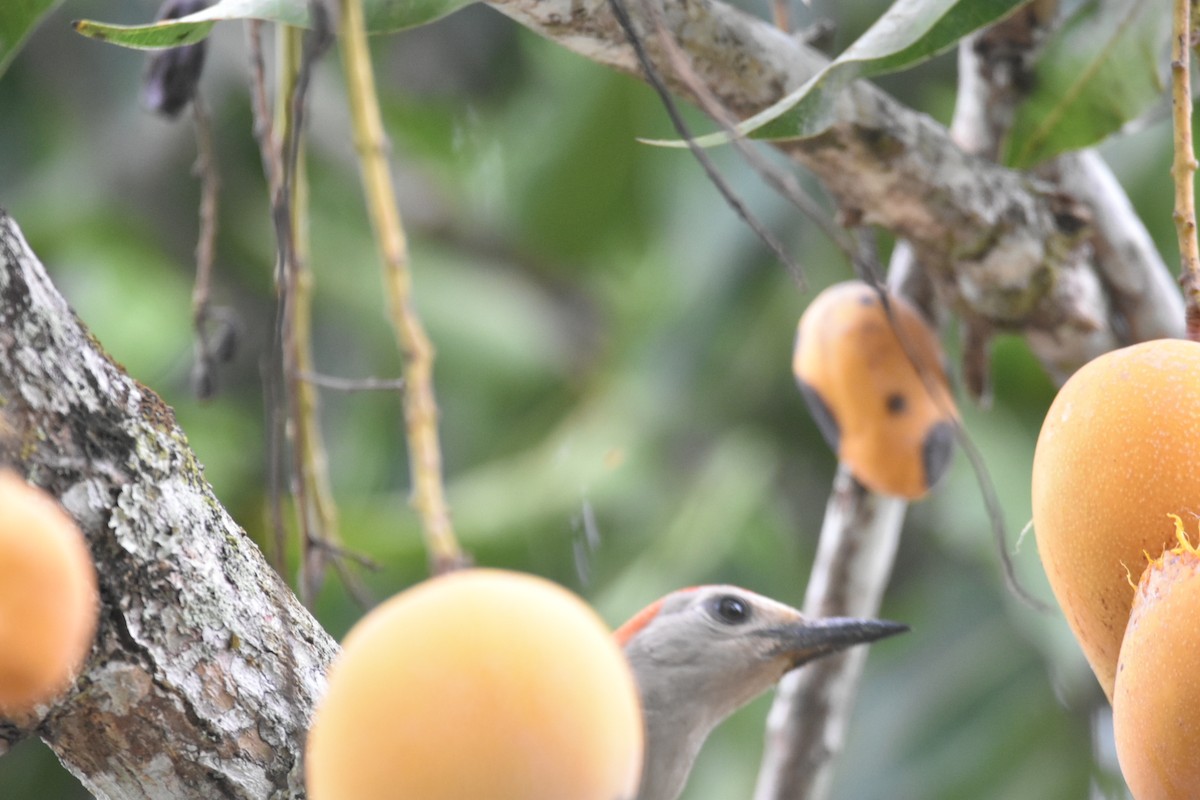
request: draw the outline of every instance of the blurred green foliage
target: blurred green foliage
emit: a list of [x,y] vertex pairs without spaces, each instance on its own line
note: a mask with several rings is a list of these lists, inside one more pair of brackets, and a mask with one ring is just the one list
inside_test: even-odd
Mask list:
[[1016,112],[1002,149],[1002,163],[1019,168],[1029,168],[1057,154],[1094,145],[1140,115],[1166,88],[1171,22],[1171,4],[1166,0],[1106,2],[1083,2],[1050,38],[1038,60],[1032,79],[1032,91]]
[[[835,464],[795,390],[789,367],[795,321],[817,289],[852,275],[846,262],[795,212],[761,186],[727,148],[712,152],[733,183],[803,263],[811,288],[802,293],[723,203],[687,153],[642,147],[634,138],[675,135],[649,89],[556,48],[482,5],[426,27],[373,42],[413,257],[416,296],[438,350],[436,377],[450,498],[460,536],[479,564],[519,568],[550,577],[584,594],[613,625],[667,590],[703,582],[734,582],[800,604]],[[130,23],[151,19],[153,6],[71,0],[42,24],[0,83],[0,203],[12,213],[76,310],[118,361],[173,406],[219,497],[256,540],[268,547],[267,439],[260,368],[271,342],[273,241],[247,100],[244,33],[236,24],[216,28],[202,89],[216,126],[222,188],[215,300],[237,319],[239,355],[220,372],[218,398],[202,404],[190,393],[190,290],[198,189],[189,169],[196,148],[189,125],[154,119],[136,106],[143,56],[72,34],[68,21],[83,16]],[[839,798],[933,799],[1121,797],[1103,730],[1102,699],[1060,614],[1038,615],[1006,593],[976,481],[960,457],[944,484],[911,511],[882,615],[911,623],[913,632],[873,648],[835,791]],[[312,100],[310,158],[317,365],[325,372],[347,377],[396,375],[400,364],[384,314],[378,262],[363,208],[336,58],[318,68]],[[380,599],[421,579],[427,569],[415,517],[406,504],[408,477],[398,396],[325,392],[322,418],[345,537],[382,566],[364,579]],[[995,403],[985,411],[964,402],[964,416],[997,484],[1012,544],[1030,516],[1029,478],[1033,444],[1054,390],[1018,337],[995,343]],[[718,730],[702,755],[686,800],[748,797],[757,770],[768,698],[762,698]],[[1105,151],[1168,257],[1173,256],[1166,170],[1169,140],[1160,124],[1106,145]],[[0,760],[0,798],[86,797],[41,744],[30,741]],[[912,106],[948,121],[954,97],[953,54],[879,83]],[[798,19],[833,18],[844,48],[887,4],[818,2]],[[362,613],[332,581],[317,601],[319,619],[339,638]],[[1050,598],[1031,539],[1014,556],[1022,580],[1039,596]]]

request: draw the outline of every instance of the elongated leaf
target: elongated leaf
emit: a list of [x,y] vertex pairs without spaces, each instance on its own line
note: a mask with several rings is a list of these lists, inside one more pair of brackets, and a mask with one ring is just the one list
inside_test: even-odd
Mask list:
[[[805,138],[817,135],[832,125],[834,104],[841,90],[854,79],[898,71],[914,66],[951,47],[968,34],[1005,17],[1027,0],[897,0],[884,14],[837,58],[801,87],[765,110],[745,120],[737,126],[738,133],[761,139]],[[728,135],[719,133],[697,139],[701,145],[710,146],[728,141]],[[687,143],[652,141],[651,144],[679,147]]]
[[[76,31],[89,37],[136,49],[160,49],[193,43],[207,37],[216,21],[255,19],[306,27],[309,21],[308,0],[221,0],[212,6],[189,16],[134,26],[113,25],[86,20],[75,22]],[[368,31],[372,33],[386,33],[426,24],[469,4],[476,0],[363,0]]]
[[4,73],[7,67],[29,35],[41,19],[57,6],[62,0],[3,0],[3,6],[0,10],[0,77]]
[[1163,92],[1170,32],[1170,4],[1168,0],[1091,0],[1078,9],[1046,47],[1035,68],[1035,89],[1019,107],[1002,154],[1006,165],[1024,168],[1063,152],[1095,144],[1141,114]]

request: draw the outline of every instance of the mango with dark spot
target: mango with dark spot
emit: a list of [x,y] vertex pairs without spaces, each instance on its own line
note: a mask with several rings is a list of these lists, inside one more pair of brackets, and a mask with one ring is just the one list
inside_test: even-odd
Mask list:
[[946,377],[944,357],[936,335],[913,306],[901,297],[888,294],[890,316],[877,290],[858,280],[830,286],[813,300],[800,319],[792,364],[800,389],[823,436],[861,483],[877,492],[913,499],[924,496],[948,468],[952,454],[957,411]]

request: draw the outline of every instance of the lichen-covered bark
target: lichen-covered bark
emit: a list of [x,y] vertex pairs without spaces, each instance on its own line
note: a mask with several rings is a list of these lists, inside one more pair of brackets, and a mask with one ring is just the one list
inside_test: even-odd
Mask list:
[[213,495],[169,407],[110,360],[57,292],[11,218],[0,210],[0,459],[56,495],[85,532],[97,567],[102,601],[100,628],[90,657],[72,690],[33,718],[0,723],[0,749],[29,734],[40,735],[98,798],[254,798],[294,798],[304,796],[301,754],[310,716],[337,646],[303,607]]
[[[1058,304],[1073,303],[1109,320],[1109,325],[1097,325],[1095,337],[1061,335],[1052,329],[1030,328],[1023,332],[1056,383],[1062,383],[1080,363],[1118,344],[1184,334],[1182,297],[1162,258],[1126,195],[1103,160],[1092,150],[1062,155],[1034,170],[1047,189],[1075,202],[1088,222],[1082,244],[1073,254],[1079,267],[1055,289]],[[1017,108],[1034,85],[1033,67],[1038,44],[1050,34],[1057,17],[1057,0],[1035,0],[1002,22],[969,37],[959,47],[959,85],[950,137],[966,151],[990,159],[997,159]]]
[[[812,139],[779,143],[780,148],[817,175],[851,221],[881,225],[910,242],[916,260],[936,289],[939,299],[987,336],[994,330],[1022,332],[1049,372],[1059,380],[1096,354],[1154,330],[1154,326],[1123,325],[1120,317],[1146,319],[1166,316],[1159,292],[1149,291],[1131,315],[1126,295],[1115,313],[1106,293],[1108,282],[1099,278],[1089,235],[1092,216],[1085,204],[1038,177],[1009,170],[957,147],[945,128],[930,118],[905,107],[864,81],[852,83],[837,103],[837,120],[828,131]],[[716,0],[662,0],[665,22],[711,91],[736,115],[745,117],[768,106],[814,75],[826,62],[822,56],[767,23]],[[533,30],[594,61],[637,76],[638,66],[605,0],[492,0],[491,5]],[[1160,286],[1169,281],[1161,260],[1148,259],[1132,263],[1147,279],[1127,279],[1124,285]],[[648,47],[669,84],[686,96],[687,90],[650,36]],[[648,31],[641,0],[625,0],[640,29]],[[1108,216],[1104,222],[1139,228],[1136,217]]]

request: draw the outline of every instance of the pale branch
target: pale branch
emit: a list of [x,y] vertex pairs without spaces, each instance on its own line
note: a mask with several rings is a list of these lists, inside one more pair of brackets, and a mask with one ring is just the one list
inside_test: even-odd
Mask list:
[[[818,800],[829,795],[836,757],[841,751],[868,648],[861,647],[821,659],[783,677],[768,717],[764,755],[753,800]],[[815,617],[841,616],[876,617],[891,573],[907,505],[906,500],[872,493],[856,481],[845,466],[840,467],[826,509],[816,556],[805,596],[803,613]]]
[[[965,152],[992,161],[998,160],[1017,108],[1032,84],[1032,67],[1035,49],[1046,33],[1053,16],[1055,1],[1030,3],[1000,22],[966,37],[957,48],[957,90],[954,114],[948,131],[951,139]],[[994,329],[988,319],[964,312],[960,317],[964,387],[975,402],[986,407],[991,404],[990,355]],[[1039,352],[1047,369],[1056,370],[1061,355],[1049,352],[1057,342],[1068,346],[1089,344],[1084,337],[1058,337],[1055,333]],[[1085,354],[1076,358],[1079,364],[1089,356]]]
[[[1086,209],[1043,180],[1004,168],[956,147],[945,128],[926,116],[907,108],[866,82],[858,81],[837,102],[836,121],[828,131],[808,140],[782,142],[777,146],[817,175],[851,221],[879,225],[910,241],[917,260],[937,288],[938,296],[962,317],[978,320],[982,329],[1025,332],[1038,357],[1057,375],[1118,344],[1102,285],[1091,262]],[[662,8],[667,27],[691,59],[691,66],[721,103],[741,118],[761,110],[812,76],[827,62],[823,56],[761,20],[716,0],[664,0]],[[641,77],[637,62],[604,0],[493,0],[491,5],[531,29],[596,62]],[[650,36],[646,45],[669,86],[691,100],[688,89]],[[640,31],[652,27],[635,5],[630,10]],[[1159,267],[1153,263],[1140,265],[1148,273]]]
[[[1057,290],[1065,302],[1079,302],[1078,297],[1100,298],[1079,303],[1082,307],[1105,308],[1115,342],[1100,334],[1093,343],[1079,337],[1058,337],[1052,331],[1030,330],[1025,334],[1056,382],[1062,383],[1080,362],[1095,355],[1095,347],[1106,349],[1124,342],[1183,335],[1182,301],[1170,273],[1126,195],[1104,161],[1092,149],[1060,156],[1038,167],[1034,173],[1052,189],[1080,204],[1080,215],[1089,221],[1084,247],[1075,254],[1092,265],[1075,273]],[[972,35],[959,46],[957,103],[950,129],[951,138],[965,151],[991,159],[997,159],[1017,108],[1035,84],[1033,68],[1036,51],[1054,26],[1058,4],[1053,0],[1035,0],[1002,22]],[[966,340],[987,345],[988,332],[979,333],[968,318]],[[968,351],[968,365],[987,361]]]
[[1038,171],[1063,191],[1084,203],[1092,218],[1091,230],[1095,264],[1119,324],[1127,330],[1119,337],[1124,341],[1143,341],[1158,338],[1179,338],[1185,335],[1184,302],[1178,286],[1149,233],[1109,166],[1097,152],[1089,149],[1060,156]]
[[86,534],[97,567],[102,603],[100,627],[90,657],[70,692],[29,719],[0,724],[0,747],[36,733],[46,741],[71,772],[98,798],[169,800],[173,798],[303,798],[302,748],[311,715],[338,647],[266,562],[260,551],[217,502],[169,407],[110,360],[53,286],[12,219],[0,211],[0,458],[58,497]]
[[[303,385],[297,376],[299,369],[311,367],[305,362],[307,334],[298,330],[307,321],[298,305],[305,302],[297,288],[304,268],[302,211],[296,204],[302,195],[303,173],[300,156],[312,68],[333,39],[326,24],[316,24],[310,37],[305,37],[302,30],[289,26],[277,26],[276,100],[270,138],[260,138],[260,146],[277,148],[278,155],[261,154],[264,164],[279,165],[280,172],[266,175],[270,194],[272,223],[276,239],[275,289],[276,299],[273,351],[277,359],[267,377],[268,414],[271,419],[271,469],[287,474],[300,546],[298,592],[302,602],[311,603],[314,565],[309,556],[315,553],[322,559],[325,552],[312,549],[310,543],[324,539],[308,473],[309,434],[314,430],[306,421],[307,410],[300,395]],[[272,484],[272,512],[279,542],[283,540],[282,500],[277,493],[278,484]],[[258,122],[255,129],[269,129],[265,123]],[[289,446],[283,447],[280,438]]]
[[904,240],[899,240],[893,249],[888,268],[888,283],[891,288],[911,302],[935,329],[939,328],[945,316],[945,308],[937,299],[933,285],[926,273],[917,262],[911,246]]
[[964,39],[958,46],[958,87],[955,109],[949,132],[952,139],[966,152],[997,161],[1018,107],[1034,85],[1033,68],[1037,49],[1053,27],[1058,0],[1034,0],[1003,20]]

